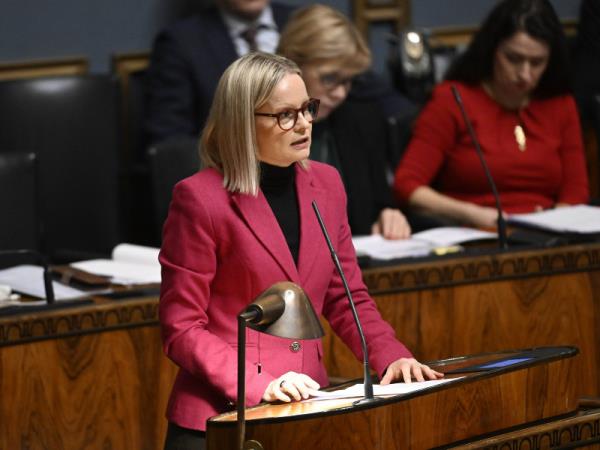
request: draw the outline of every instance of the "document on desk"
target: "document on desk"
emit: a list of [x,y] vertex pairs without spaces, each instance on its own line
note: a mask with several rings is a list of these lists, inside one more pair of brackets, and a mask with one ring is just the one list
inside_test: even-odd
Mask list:
[[390,240],[384,239],[381,235],[359,236],[353,237],[353,243],[358,255],[366,255],[378,260],[388,260],[398,258],[423,256],[427,255],[436,249],[449,247],[468,242],[472,242],[482,240],[497,239],[497,234],[495,233],[464,227],[440,227],[413,234],[410,239],[398,240]]
[[[39,266],[29,265],[20,265],[6,269],[0,270],[0,284],[8,285],[13,291],[33,297],[45,299],[46,296],[44,287],[43,274],[43,268]],[[52,282],[55,296],[55,300],[68,300],[86,296],[88,293],[62,284],[55,281]],[[19,304],[29,304],[38,302],[22,302]]]
[[97,275],[110,277],[111,283],[128,285],[135,284],[145,284],[160,283],[161,279],[161,269],[158,260],[159,248],[141,246],[129,244],[120,244],[113,249],[112,255],[112,259],[98,259],[75,262],[70,264],[74,268]]
[[593,234],[600,233],[600,207],[584,205],[575,205],[577,206],[561,207],[535,213],[510,215],[508,219],[508,224],[527,226],[553,232],[566,233]]
[[[444,384],[456,381],[465,377],[459,377],[455,378],[447,378],[436,380],[429,380],[421,382],[403,383],[394,383],[387,385],[373,385],[374,396],[386,396],[403,395],[418,391],[427,389]],[[356,384],[348,388],[334,391],[316,391],[311,398],[311,400],[325,400],[341,398],[347,398],[362,397],[364,394],[364,384]]]

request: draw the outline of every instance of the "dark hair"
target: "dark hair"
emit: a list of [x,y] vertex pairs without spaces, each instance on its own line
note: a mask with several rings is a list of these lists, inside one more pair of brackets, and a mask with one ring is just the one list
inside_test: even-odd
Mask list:
[[516,32],[523,31],[533,38],[540,40],[548,45],[550,52],[548,64],[537,86],[532,95],[539,98],[546,98],[570,92],[570,77],[567,48],[562,26],[552,6],[548,0],[503,0],[498,3],[485,20],[465,52],[458,57],[447,72],[446,79],[460,81],[470,84],[477,84],[492,78],[495,53],[500,43],[514,35]]

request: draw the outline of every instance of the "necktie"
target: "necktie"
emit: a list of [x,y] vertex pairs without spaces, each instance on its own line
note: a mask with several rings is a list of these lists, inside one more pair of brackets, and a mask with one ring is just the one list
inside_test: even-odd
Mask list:
[[258,49],[256,41],[256,36],[258,31],[258,27],[256,26],[250,26],[244,31],[239,35],[247,42],[249,47],[249,51],[252,52],[257,51]]

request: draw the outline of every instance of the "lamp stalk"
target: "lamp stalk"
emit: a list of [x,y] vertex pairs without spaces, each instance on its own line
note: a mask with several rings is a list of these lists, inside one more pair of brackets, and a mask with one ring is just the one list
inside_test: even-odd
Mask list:
[[238,318],[238,379],[237,396],[238,400],[237,405],[237,420],[238,442],[238,450],[243,450],[245,437],[245,364],[246,320],[241,313]]

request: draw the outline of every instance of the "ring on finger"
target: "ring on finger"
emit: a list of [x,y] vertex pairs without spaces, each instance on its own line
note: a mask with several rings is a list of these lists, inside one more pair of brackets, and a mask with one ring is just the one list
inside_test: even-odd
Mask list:
[[284,380],[282,380],[279,385],[280,389],[282,389],[284,384],[287,382]]

